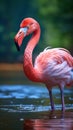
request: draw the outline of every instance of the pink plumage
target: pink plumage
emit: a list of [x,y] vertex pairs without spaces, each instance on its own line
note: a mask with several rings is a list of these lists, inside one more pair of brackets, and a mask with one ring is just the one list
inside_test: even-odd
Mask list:
[[33,51],[39,40],[40,36],[40,26],[38,22],[32,18],[26,18],[21,22],[20,27],[20,29],[14,39],[17,47],[19,49],[22,43],[22,41],[24,37],[29,35],[29,34],[33,33],[32,37],[31,38],[28,43],[24,52],[24,62],[23,66],[24,72],[29,79],[36,82],[40,82],[44,83],[47,87],[49,91],[51,107],[52,110],[54,110],[54,104],[52,96],[52,87],[57,86],[59,86],[61,92],[62,108],[63,112],[65,110],[64,101],[64,94],[63,92],[64,86],[69,86],[73,85],[73,58],[68,50],[67,50],[63,48],[46,49],[38,55],[35,61],[34,65],[33,66],[32,59],[32,55]]

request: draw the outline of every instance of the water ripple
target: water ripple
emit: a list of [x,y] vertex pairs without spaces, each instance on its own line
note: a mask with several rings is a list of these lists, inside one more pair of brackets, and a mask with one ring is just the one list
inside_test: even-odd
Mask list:
[[[0,110],[6,111],[9,112],[42,112],[51,110],[50,106],[48,105],[49,106],[37,105],[29,104],[31,105],[25,104],[27,105],[19,104],[21,105],[18,104],[16,105],[0,105]],[[66,104],[66,110],[72,110],[73,108],[73,104]],[[56,105],[56,110],[61,110],[61,105]]]
[[[47,90],[46,87],[38,86],[21,85],[12,85],[14,86],[10,85],[12,86],[0,86],[0,110],[11,112],[33,112],[46,111],[51,110],[51,109],[49,101],[49,95]],[[73,89],[65,89],[64,94],[65,92],[65,97],[66,101],[65,106],[66,106],[66,110],[73,109]],[[60,92],[58,88],[53,88],[53,94],[56,106],[55,104],[56,111],[57,110],[61,110],[61,106],[60,97],[61,99],[60,95]]]
[[[10,85],[12,86],[0,86],[0,98],[14,98],[18,99],[27,98],[36,98],[34,99],[41,98],[49,98],[49,94],[47,88],[46,87],[38,86],[34,85],[36,86],[28,85],[12,85],[14,86]],[[57,99],[60,98],[60,92],[59,88],[53,88],[53,94]],[[66,89],[64,90],[65,96],[69,95],[73,95],[73,89]],[[73,100],[73,97],[70,96],[69,99],[72,100]]]

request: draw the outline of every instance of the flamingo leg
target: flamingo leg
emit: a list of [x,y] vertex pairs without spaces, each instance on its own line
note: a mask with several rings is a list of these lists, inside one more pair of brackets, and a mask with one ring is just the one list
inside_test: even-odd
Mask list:
[[65,111],[65,107],[64,98],[64,88],[62,87],[60,87],[61,97],[62,107],[62,111]]
[[49,90],[50,101],[51,105],[51,109],[54,110],[55,108],[54,107],[54,103],[52,94],[52,90]]

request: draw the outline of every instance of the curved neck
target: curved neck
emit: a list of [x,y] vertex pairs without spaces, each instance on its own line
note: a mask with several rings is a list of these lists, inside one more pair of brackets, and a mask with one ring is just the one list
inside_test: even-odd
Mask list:
[[32,36],[28,43],[26,48],[24,52],[24,62],[23,66],[25,75],[31,80],[37,82],[35,81],[40,82],[40,79],[39,74],[35,68],[34,67],[32,61],[32,54],[35,47],[39,40],[40,36],[40,28],[38,24],[38,29],[37,29],[34,31]]

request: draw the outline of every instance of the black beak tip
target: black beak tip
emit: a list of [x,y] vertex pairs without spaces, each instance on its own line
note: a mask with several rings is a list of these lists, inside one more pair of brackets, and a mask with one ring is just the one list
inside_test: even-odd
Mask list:
[[17,42],[15,42],[16,47],[18,51],[20,51],[20,47],[19,47]]

